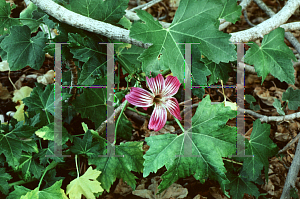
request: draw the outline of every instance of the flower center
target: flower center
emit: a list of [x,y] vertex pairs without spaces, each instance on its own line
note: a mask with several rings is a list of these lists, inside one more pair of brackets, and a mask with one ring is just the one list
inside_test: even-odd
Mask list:
[[155,96],[153,102],[156,103],[160,103],[162,100],[162,96],[159,94]]

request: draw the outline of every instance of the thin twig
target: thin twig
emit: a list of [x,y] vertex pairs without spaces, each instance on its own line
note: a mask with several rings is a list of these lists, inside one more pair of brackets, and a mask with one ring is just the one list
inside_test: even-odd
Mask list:
[[244,11],[243,9],[243,14],[246,21],[250,26],[254,27],[255,25],[251,23],[249,19],[248,20],[247,12],[246,8]]
[[126,99],[117,109],[116,108],[114,114],[112,115],[99,126],[96,131],[97,131],[100,136],[106,128],[106,124],[109,123],[109,124],[113,124],[115,118],[118,118],[119,115],[124,106],[126,105],[125,109],[128,105],[129,107],[129,103],[126,103]]
[[161,2],[163,0],[153,0],[145,4],[140,5],[134,8],[130,9],[130,11],[132,11],[140,9],[145,10],[150,7],[156,4],[157,3]]
[[[297,189],[295,185],[295,182],[300,169],[300,146],[299,142],[298,142],[295,155],[294,154],[294,158],[290,167],[289,170],[285,183],[282,194],[280,198],[281,199],[290,199],[290,191],[291,187],[295,188],[297,192]],[[298,135],[300,134],[299,132]]]
[[[274,121],[278,122],[292,120],[298,118],[300,118],[300,112],[297,112],[289,115],[281,116],[267,116],[259,114],[253,111],[241,108],[238,108],[237,111],[246,113],[260,119],[261,122],[269,122]],[[211,104],[217,104],[222,103],[224,102],[211,102]],[[192,105],[192,108],[197,107],[199,103]]]
[[290,145],[292,145],[298,141],[300,137],[300,133],[298,133],[298,135],[292,140],[282,149],[278,152],[278,154],[284,152],[290,147],[292,146]]

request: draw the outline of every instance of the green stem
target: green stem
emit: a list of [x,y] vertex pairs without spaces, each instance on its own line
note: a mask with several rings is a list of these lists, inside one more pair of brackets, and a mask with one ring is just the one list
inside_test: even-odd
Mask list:
[[115,145],[117,137],[117,130],[118,124],[123,113],[125,109],[128,102],[129,101],[125,100],[125,103],[120,113],[115,126],[115,137],[113,145]]
[[17,186],[28,183],[38,180],[34,178],[32,179],[31,179],[28,181],[21,180],[19,181],[13,182],[8,184],[10,188],[11,187],[12,187],[16,185]]
[[236,161],[223,158],[222,159],[227,161],[230,162],[241,165],[243,165],[243,163],[237,162]]
[[179,120],[175,117],[173,116],[175,120],[183,132],[185,132],[185,131]]
[[72,135],[75,136],[81,136],[86,134],[84,132],[84,134]]
[[43,179],[48,170],[52,169],[52,168],[56,167],[56,166],[58,163],[54,161],[52,161],[45,169],[43,174],[41,178],[40,179],[38,186],[38,190],[39,190]]
[[79,178],[79,173],[77,161],[77,155],[75,155],[75,161],[77,174],[77,178]]
[[127,109],[128,109],[135,112],[140,115],[144,116],[148,118],[151,117],[147,114],[139,111],[135,108],[127,107]]
[[119,81],[117,85],[117,93],[119,91],[119,87],[120,81],[121,80],[120,77],[121,64],[119,64],[118,67],[118,75]]
[[285,103],[282,109],[284,111],[286,107],[287,103],[287,101],[285,101]]

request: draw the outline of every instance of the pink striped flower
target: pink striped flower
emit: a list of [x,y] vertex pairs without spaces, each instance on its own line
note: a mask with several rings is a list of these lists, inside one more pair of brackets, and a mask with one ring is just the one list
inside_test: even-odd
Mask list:
[[141,88],[136,87],[132,87],[129,94],[128,93],[125,97],[128,102],[138,107],[149,107],[153,105],[155,106],[149,122],[148,127],[151,130],[157,131],[161,129],[165,124],[167,120],[167,110],[174,116],[178,119],[181,120],[179,105],[177,99],[171,96],[176,94],[180,86],[180,83],[177,77],[169,76],[164,80],[163,76],[160,74],[153,78],[149,79],[147,76],[146,78],[148,86],[152,93],[149,92]]

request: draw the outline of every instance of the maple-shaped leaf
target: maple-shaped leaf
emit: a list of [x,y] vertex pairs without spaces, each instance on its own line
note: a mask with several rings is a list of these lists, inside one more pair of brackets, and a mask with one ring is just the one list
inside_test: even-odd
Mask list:
[[289,87],[282,95],[282,99],[283,101],[287,101],[288,103],[288,108],[291,110],[297,110],[300,105],[300,89],[293,90],[292,87]]
[[250,49],[246,52],[245,58],[245,62],[251,65],[254,65],[255,70],[260,78],[262,75],[262,83],[268,74],[270,73],[281,81],[284,81],[291,84],[295,84],[294,69],[291,59],[295,61],[297,60],[293,52],[284,42],[284,38],[285,30],[279,27],[268,34],[264,36],[260,48],[256,43],[252,42]]
[[55,169],[51,169],[53,170],[48,171],[44,177],[43,180],[45,183],[45,185],[43,189],[50,187],[58,181],[60,180],[64,180],[66,178],[64,177],[55,177],[56,175],[56,171]]
[[[34,111],[37,113],[42,113],[40,117],[46,117],[48,121],[49,124],[52,123],[53,117],[55,112],[54,109],[54,96],[55,92],[53,84],[48,84],[45,89],[46,90],[43,90],[41,84],[37,84],[38,86],[34,88],[30,95],[30,97],[24,98],[23,101],[25,105],[29,107],[29,111]],[[64,101],[69,97],[71,96],[71,94],[65,93],[61,93],[62,97],[62,112],[66,106]],[[50,113],[51,114],[53,115],[51,117]]]
[[6,2],[5,0],[0,0],[0,8],[1,6],[0,13],[0,23],[1,21],[0,30],[0,35],[3,35],[9,33],[9,28],[12,26],[16,26],[21,25],[20,21],[18,19],[12,18],[10,17],[11,11],[12,10],[16,8],[16,5],[14,4],[10,5],[10,2]]
[[84,62],[78,81],[78,85],[92,85],[95,79],[99,74],[103,75],[103,71],[107,64],[107,45],[99,44],[105,41],[99,36],[94,36],[90,37],[85,35],[84,37],[77,33],[69,33],[68,35],[70,46],[70,52],[75,56],[73,57],[83,62]]
[[[33,15],[32,15],[35,10],[37,10],[38,7],[34,4],[31,1],[27,6],[20,14],[20,18],[23,24],[24,25],[26,25],[30,28],[31,32],[36,32],[42,22],[42,20],[33,20],[32,17],[33,19]],[[32,20],[22,20],[22,18],[29,19],[27,18],[31,18]]]
[[43,32],[38,32],[37,36],[31,37],[31,31],[28,26],[24,25],[25,26],[13,26],[10,30],[11,32],[9,36],[5,37],[3,41],[1,42],[0,47],[7,52],[7,56],[9,65],[11,71],[19,70],[28,66],[36,70],[40,69],[45,59],[45,51],[42,49],[46,46],[47,38]]
[[222,0],[222,2],[224,5],[221,13],[219,18],[221,19],[225,19],[225,20],[234,24],[235,24],[236,21],[240,20],[240,17],[242,13],[242,7],[239,5],[237,5],[237,0]]
[[119,61],[122,65],[122,70],[124,75],[127,71],[129,74],[133,74],[136,71],[141,68],[141,63],[137,58],[141,55],[144,50],[143,48],[135,46],[136,45],[129,45],[129,49],[127,45],[125,47],[125,45],[121,47],[121,45],[116,45],[120,48],[117,48],[117,53],[118,63]]
[[[41,164],[46,165],[48,160],[50,159],[54,160],[54,161],[59,163],[60,162],[64,162],[64,157],[62,157],[55,155],[54,150],[54,141],[48,141],[48,148],[44,148],[40,150],[38,154],[40,161]],[[63,144],[62,147],[63,150],[69,147],[65,144]]]
[[42,172],[44,169],[44,167],[35,160],[36,155],[34,156],[30,154],[23,153],[21,156],[22,156],[19,161],[20,162],[20,166],[19,164],[18,169],[21,169],[23,175],[25,180],[29,179],[31,176],[33,174],[35,178],[39,179],[41,176]]
[[15,191],[10,194],[8,198],[9,199],[15,197],[14,199],[21,197],[19,198],[22,199],[47,199],[51,198],[60,199],[68,199],[63,189],[60,188],[62,184],[62,180],[60,180],[50,187],[46,188],[47,189],[40,190],[37,188],[33,190],[31,190],[21,186],[23,188],[16,188],[16,185],[15,187]]
[[217,83],[219,80],[223,80],[223,82],[227,82],[230,76],[227,74],[233,70],[230,63],[227,63],[221,62],[218,64],[208,59],[207,57],[201,56],[201,60],[209,70],[211,75],[207,84],[210,85]]
[[257,199],[260,194],[259,189],[251,182],[250,182],[239,175],[237,176],[230,173],[228,173],[227,176],[230,181],[230,183],[226,185],[226,189],[229,189],[230,191],[230,195],[231,195],[233,199],[238,199],[243,198],[245,193],[256,197]]
[[[35,133],[38,137],[45,139],[43,140],[48,140],[55,141],[54,124],[55,123],[51,123],[46,126],[42,127],[42,128],[37,130]],[[70,137],[66,129],[62,126],[61,131],[61,144],[65,144],[69,138]]]
[[10,187],[7,181],[11,180],[12,179],[11,175],[5,172],[5,168],[0,168],[0,190],[3,194],[7,195],[9,193],[9,189]]
[[32,136],[36,129],[37,128],[27,125],[23,125],[23,124],[22,120],[21,122],[17,123],[14,129],[13,129],[8,125],[1,125],[2,130],[0,130],[0,154],[4,154],[6,158],[6,162],[8,162],[9,166],[15,167],[19,165],[19,160],[21,156],[22,151],[31,152],[35,152],[37,153],[38,151],[36,143],[33,139],[25,139]]
[[[231,118],[236,117],[237,112],[232,110],[228,107],[225,107],[223,103],[212,105],[208,95],[200,102],[195,114],[192,118],[192,128],[180,135],[169,134],[147,137],[145,140],[150,147],[144,156],[145,161],[144,166],[143,176],[146,177],[152,172],[158,172],[156,171],[164,166],[168,169],[162,176],[163,180],[159,186],[160,193],[180,178],[184,178],[188,176],[194,175],[195,178],[201,180],[207,177],[218,180],[225,194],[225,184],[229,182],[225,174],[226,170],[224,166],[222,158],[233,154],[236,149],[236,127],[226,126],[226,122]],[[188,149],[191,151],[183,151]]]
[[87,1],[75,0],[71,0],[69,4],[65,4],[65,7],[70,10],[77,13],[88,17],[97,20],[107,22],[105,23],[116,24],[125,14],[125,10],[127,9],[129,0],[123,0],[105,1],[91,0]]
[[90,166],[86,172],[81,176],[80,177],[73,180],[67,185],[67,189],[66,194],[69,195],[70,199],[80,199],[83,194],[86,198],[91,199],[95,199],[94,193],[98,193],[104,191],[100,185],[100,182],[97,181],[97,178],[100,174],[102,172],[95,169],[94,171],[91,166]]
[[[114,146],[101,137],[96,135],[93,132],[93,134],[98,140],[101,145],[101,153],[98,155],[107,155],[108,157],[89,158],[88,162],[91,164],[96,165],[98,170],[101,170],[102,172],[98,179],[101,183],[101,185],[108,193],[111,186],[117,178],[122,178],[134,191],[135,189],[136,181],[137,177],[130,171],[141,172],[143,168],[143,152],[142,148],[143,142],[131,142],[121,143],[120,145]],[[112,147],[115,147],[115,154],[111,154]],[[113,155],[117,155],[121,156],[124,155],[124,157],[116,157]]]
[[99,126],[102,122],[106,120],[106,114],[107,89],[105,88],[84,88],[83,90],[83,94],[82,94],[75,99],[72,103],[77,111],[77,112],[81,113],[82,118],[87,118],[91,120],[95,123],[96,126]]
[[71,152],[75,154],[83,154],[89,157],[94,157],[99,155],[100,153],[100,146],[98,142],[92,142],[92,138],[93,138],[90,130],[88,130],[84,135],[83,139],[77,138],[79,137],[74,137],[74,145],[70,147]]
[[250,137],[250,141],[247,139],[245,139],[245,155],[254,155],[254,157],[246,157],[241,159],[244,159],[243,166],[241,173],[244,177],[254,182],[260,174],[264,166],[266,178],[268,180],[268,171],[269,165],[268,158],[273,156],[277,154],[278,148],[276,144],[269,138],[270,132],[270,124],[265,123],[261,124],[260,120],[258,118],[253,124],[253,129]]
[[207,85],[207,76],[211,74],[211,72],[206,65],[202,62],[201,57],[201,53],[198,48],[197,45],[192,45],[192,68],[191,66],[193,80],[196,84],[194,86],[198,85],[199,86],[203,86]]
[[217,0],[206,1],[190,0],[181,0],[173,20],[169,28],[163,28],[161,24],[153,19],[152,15],[142,10],[136,10],[137,14],[144,23],[135,22],[130,29],[130,37],[141,41],[145,43],[150,43],[154,44],[144,51],[139,58],[143,64],[143,70],[148,75],[153,68],[161,67],[161,69],[170,68],[174,76],[177,76],[180,82],[183,82],[184,78],[185,65],[184,56],[184,45],[179,43],[200,43],[198,46],[202,54],[212,61],[217,63],[222,62],[227,62],[236,60],[235,46],[229,43],[230,35],[218,30],[218,19],[223,7],[222,3]]

